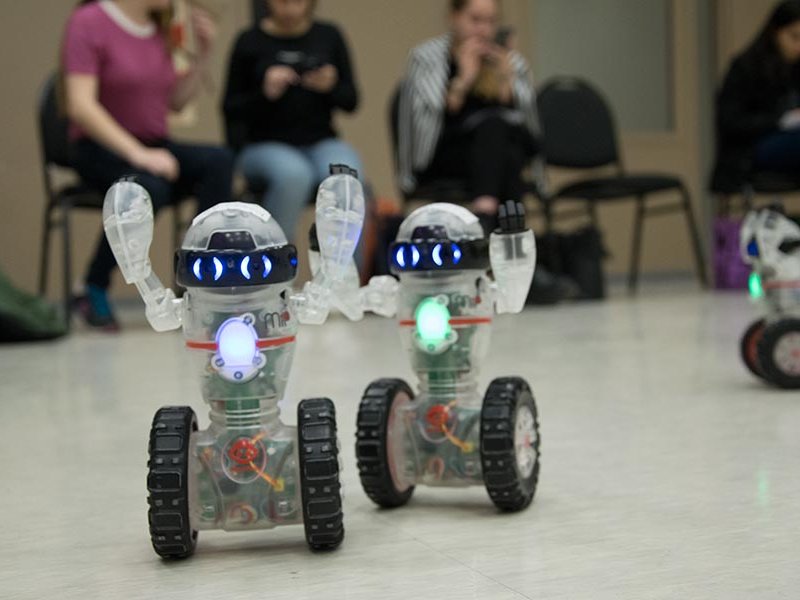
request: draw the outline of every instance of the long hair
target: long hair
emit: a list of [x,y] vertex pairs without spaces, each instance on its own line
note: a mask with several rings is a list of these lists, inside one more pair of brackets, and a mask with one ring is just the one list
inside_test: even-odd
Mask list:
[[800,21],[800,0],[785,0],[776,6],[755,39],[743,53],[741,57],[750,72],[771,88],[784,87],[800,72],[800,65],[794,65],[786,63],[781,56],[776,40],[776,36],[781,29]]

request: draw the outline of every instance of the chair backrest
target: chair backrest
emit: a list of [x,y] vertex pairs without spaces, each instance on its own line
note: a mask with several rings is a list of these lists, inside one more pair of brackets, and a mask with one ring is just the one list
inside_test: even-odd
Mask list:
[[38,122],[43,158],[46,164],[54,164],[64,167],[71,167],[69,138],[68,134],[69,128],[68,119],[60,112],[58,96],[58,73],[49,77],[44,86],[40,95],[38,110]]
[[610,110],[602,95],[586,81],[576,78],[559,77],[546,82],[539,92],[537,101],[543,132],[544,155],[548,164],[568,168],[592,168],[605,166],[619,161],[614,120]]
[[400,99],[403,82],[400,82],[395,89],[390,99],[389,106],[389,123],[390,137],[395,167],[397,167],[399,159],[399,119]]

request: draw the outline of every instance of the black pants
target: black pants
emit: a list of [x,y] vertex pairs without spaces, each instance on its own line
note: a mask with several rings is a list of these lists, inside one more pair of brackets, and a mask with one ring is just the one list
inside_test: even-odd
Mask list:
[[[174,155],[180,165],[180,177],[175,183],[137,169],[111,152],[91,140],[82,140],[75,145],[74,166],[85,183],[104,192],[121,177],[132,176],[149,192],[155,212],[189,195],[196,197],[198,213],[210,208],[218,203],[231,200],[234,157],[230,151],[220,147],[178,144],[168,141],[149,144],[153,147],[165,148]],[[104,234],[102,233],[86,278],[86,282],[105,289],[109,287],[111,274],[117,263]]]
[[521,200],[525,192],[522,176],[523,169],[536,150],[536,143],[525,127],[511,124],[499,117],[489,117],[468,131],[445,129],[430,167],[420,177],[421,183],[440,178],[452,178],[466,181],[470,200],[483,196],[492,196],[500,200]]

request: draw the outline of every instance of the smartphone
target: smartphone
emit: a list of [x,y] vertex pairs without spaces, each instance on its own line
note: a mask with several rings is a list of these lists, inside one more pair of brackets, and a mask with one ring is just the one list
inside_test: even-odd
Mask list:
[[499,28],[496,34],[495,39],[495,44],[504,48],[507,48],[510,38],[514,32],[513,28],[509,26],[504,26]]

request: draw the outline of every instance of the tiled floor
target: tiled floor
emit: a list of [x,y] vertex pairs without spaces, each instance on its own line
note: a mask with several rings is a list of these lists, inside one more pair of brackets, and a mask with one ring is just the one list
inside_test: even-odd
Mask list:
[[543,468],[535,502],[525,513],[498,515],[481,488],[458,491],[418,489],[410,505],[394,512],[377,511],[359,488],[354,457],[355,412],[361,391],[370,380],[382,376],[411,376],[391,322],[373,318],[354,325],[337,318],[320,328],[307,327],[301,332],[285,416],[292,423],[298,398],[325,394],[337,401],[345,468],[347,538],[339,552],[319,556],[307,551],[300,526],[253,534],[201,533],[197,554],[183,563],[163,563],[152,553],[147,533],[145,475],[147,433],[154,411],[164,403],[191,403],[207,426],[206,410],[198,396],[194,370],[177,334],[158,335],[146,329],[137,309],[122,336],[107,336],[84,332],[56,344],[0,348],[0,512],[0,598],[354,598],[707,599],[798,598],[800,584],[800,393],[774,391],[753,380],[738,362],[738,338],[754,314],[743,295],[705,295],[687,288],[651,290],[638,299],[537,310],[497,319],[492,354],[483,371],[483,381],[502,374],[521,374],[532,382],[542,418]]

